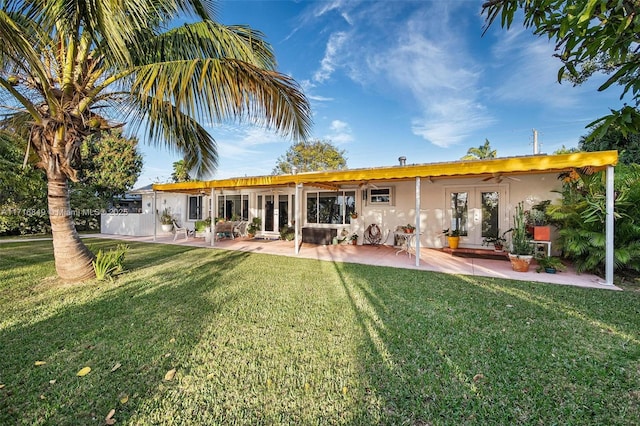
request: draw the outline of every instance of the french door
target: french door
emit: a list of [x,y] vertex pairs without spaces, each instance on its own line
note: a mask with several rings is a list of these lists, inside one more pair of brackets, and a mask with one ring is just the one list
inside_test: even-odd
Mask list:
[[446,193],[446,207],[447,211],[445,228],[449,228],[460,232],[461,243],[469,247],[480,247],[484,237],[496,235],[505,231],[507,222],[505,209],[506,201],[506,188],[498,186],[484,186],[480,187],[465,187],[447,188]]

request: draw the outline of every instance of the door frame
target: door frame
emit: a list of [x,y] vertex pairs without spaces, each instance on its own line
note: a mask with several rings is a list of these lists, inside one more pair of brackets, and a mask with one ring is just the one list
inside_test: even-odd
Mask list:
[[467,219],[468,231],[467,236],[460,236],[460,243],[468,248],[481,248],[483,240],[482,233],[482,217],[481,192],[499,192],[498,223],[498,227],[500,234],[509,229],[508,207],[509,193],[509,185],[505,183],[499,184],[488,182],[481,184],[476,183],[448,185],[444,186],[444,213],[443,217],[444,221],[444,229],[449,228],[452,221],[452,214],[450,204],[450,194],[454,192],[468,192],[467,209]]

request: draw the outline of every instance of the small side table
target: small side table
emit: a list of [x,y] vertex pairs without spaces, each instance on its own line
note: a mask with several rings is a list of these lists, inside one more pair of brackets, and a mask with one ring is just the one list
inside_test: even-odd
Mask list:
[[396,232],[394,234],[398,241],[402,241],[400,248],[396,251],[396,255],[404,251],[411,258],[411,252],[412,248],[415,254],[415,237],[419,234],[414,233]]
[[541,240],[530,240],[529,243],[533,244],[536,250],[538,246],[542,245],[546,245],[547,256],[550,257],[551,255],[551,247],[552,243],[551,241]]

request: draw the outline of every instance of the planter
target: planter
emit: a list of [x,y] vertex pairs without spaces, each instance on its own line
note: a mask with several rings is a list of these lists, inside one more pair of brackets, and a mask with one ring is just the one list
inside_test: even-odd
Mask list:
[[494,245],[494,251],[497,252],[503,252],[504,248],[503,245]]
[[519,255],[509,254],[509,259],[510,259],[513,270],[517,272],[528,272],[531,261],[534,257],[531,255]]
[[533,230],[533,234],[534,240],[539,241],[550,241],[551,233],[551,231],[550,226],[534,226]]
[[351,240],[352,245],[357,245],[357,240]]
[[161,227],[162,231],[165,232],[171,232],[173,228],[173,225],[171,224],[162,224]]
[[554,274],[558,271],[556,270],[558,269],[550,267],[546,267],[545,270],[545,272],[550,274]]
[[404,232],[405,233],[411,234],[415,232],[414,231],[413,229],[405,229]]
[[452,249],[456,249],[459,247],[459,243],[460,237],[453,237],[449,236],[448,239],[448,243],[450,248]]

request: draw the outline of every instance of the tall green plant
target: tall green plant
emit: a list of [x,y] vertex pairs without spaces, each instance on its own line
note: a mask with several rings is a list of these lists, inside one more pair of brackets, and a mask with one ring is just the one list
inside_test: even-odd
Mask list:
[[515,207],[513,228],[512,229],[512,244],[511,253],[515,255],[531,255],[533,251],[532,247],[527,236],[526,227],[526,220],[523,202],[519,202]]
[[[563,177],[562,200],[561,204],[552,204],[547,211],[551,220],[558,228],[557,246],[562,250],[563,256],[572,260],[580,273],[586,271],[604,274],[606,243],[605,231],[606,209],[605,172],[591,173],[584,171],[576,171]],[[627,269],[640,271],[640,165],[625,166],[620,164],[616,169],[614,186],[615,196],[614,216],[615,220],[614,243],[614,266],[617,271]]]

